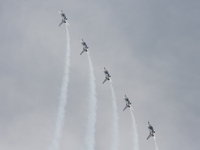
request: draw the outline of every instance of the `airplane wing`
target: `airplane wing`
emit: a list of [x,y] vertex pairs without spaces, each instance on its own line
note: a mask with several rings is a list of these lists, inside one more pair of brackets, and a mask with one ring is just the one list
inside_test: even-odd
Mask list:
[[107,79],[106,77],[102,84],[104,84],[107,80]]
[[58,25],[60,26],[63,22],[63,21]]
[[83,51],[79,54],[82,55],[82,52],[83,54],[85,50],[83,48]]
[[149,137],[148,135],[147,140],[151,137],[151,134],[149,134]]
[[123,110],[123,111],[128,107],[127,104]]

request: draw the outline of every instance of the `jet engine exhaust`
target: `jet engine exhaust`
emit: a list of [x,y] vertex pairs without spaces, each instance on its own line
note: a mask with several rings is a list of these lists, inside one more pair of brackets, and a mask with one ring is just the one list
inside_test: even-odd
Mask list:
[[137,150],[139,150],[139,140],[138,136],[137,127],[134,115],[133,116],[133,112],[130,108],[130,112],[132,117],[132,121],[133,135],[133,139],[134,143],[133,141],[134,145],[134,148],[132,149]]
[[90,57],[89,52],[87,54],[89,62],[89,79],[90,77],[89,86],[89,96],[88,107],[89,105],[88,119],[86,131],[85,142],[85,149],[88,150],[94,150],[95,142],[95,127],[96,119],[97,103],[96,90],[95,77],[92,62]]
[[130,110],[134,111],[133,107],[131,106],[130,105]]
[[113,83],[112,79],[110,77],[110,83]]
[[112,98],[113,114],[113,133],[112,140],[113,140],[111,144],[111,150],[116,150],[118,149],[119,135],[118,119],[117,106],[115,94],[113,86],[112,85],[110,81],[110,85]]
[[56,124],[54,136],[53,141],[53,150],[59,150],[59,142],[62,135],[62,132],[64,124],[65,112],[65,108],[67,104],[67,100],[68,96],[67,93],[68,93],[69,75],[70,69],[69,71],[70,65],[70,40],[69,33],[67,25],[66,24],[66,28],[67,42],[66,55],[65,68],[64,75],[61,88],[60,99],[58,111]]

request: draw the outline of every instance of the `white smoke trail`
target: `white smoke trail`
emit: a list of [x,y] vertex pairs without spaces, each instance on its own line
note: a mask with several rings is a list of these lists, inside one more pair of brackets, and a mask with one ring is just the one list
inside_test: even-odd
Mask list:
[[59,150],[59,142],[62,135],[62,132],[64,124],[65,113],[65,109],[67,102],[68,94],[67,96],[69,80],[69,75],[70,69],[69,71],[70,65],[70,40],[69,33],[67,25],[66,26],[67,43],[66,54],[65,68],[64,75],[61,88],[61,92],[59,105],[57,117],[56,126],[54,135],[53,144],[53,150]]
[[139,150],[139,140],[138,136],[137,127],[134,115],[133,116],[133,112],[130,108],[130,112],[132,117],[132,121],[133,135],[133,139],[134,143],[133,141],[134,145],[134,148],[132,149],[137,150]]
[[155,137],[154,140],[156,150],[159,150],[158,147]]
[[87,54],[89,62],[89,67],[90,71],[89,78],[90,78],[89,85],[90,83],[89,90],[89,105],[88,103],[89,108],[89,112],[87,126],[86,130],[85,143],[85,149],[88,150],[94,150],[95,144],[95,129],[96,117],[97,105],[96,88],[94,72],[92,62],[90,57],[89,52]]
[[114,130],[113,134],[112,139],[113,140],[111,146],[111,150],[116,150],[118,149],[119,135],[118,119],[117,106],[115,94],[114,89],[111,83],[110,84],[111,92],[112,96],[112,100],[113,112],[113,132]]

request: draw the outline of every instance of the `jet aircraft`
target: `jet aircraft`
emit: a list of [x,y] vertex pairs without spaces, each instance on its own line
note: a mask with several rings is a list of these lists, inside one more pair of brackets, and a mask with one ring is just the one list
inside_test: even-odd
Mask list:
[[152,126],[148,120],[148,125],[147,126],[150,131],[150,133],[148,137],[147,136],[147,141],[151,136],[155,138],[155,132]]
[[125,96],[127,95],[124,95],[124,99],[126,103],[126,105],[124,109],[123,108],[123,112],[126,108],[130,107],[129,108],[131,107],[131,103],[127,97]]
[[80,54],[80,55],[85,52],[87,52],[89,48],[86,43],[86,42],[83,41],[83,39],[80,41],[83,47],[83,49],[81,53]]
[[103,70],[105,75],[105,79],[102,84],[104,84],[107,80],[111,80],[110,76],[111,78],[111,76],[108,71],[107,71],[105,67],[104,66],[104,70]]
[[63,23],[67,23],[68,27],[69,25],[69,24],[65,15],[62,10],[59,12],[61,14],[62,20],[62,21],[59,25],[59,26]]

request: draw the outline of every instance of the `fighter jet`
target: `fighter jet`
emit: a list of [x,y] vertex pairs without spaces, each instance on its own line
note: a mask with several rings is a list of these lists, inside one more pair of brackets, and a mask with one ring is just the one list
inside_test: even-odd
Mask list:
[[62,20],[62,21],[59,25],[59,26],[63,23],[67,23],[68,27],[69,25],[69,24],[65,15],[62,10],[59,12],[61,14]]
[[86,43],[86,42],[83,41],[83,39],[80,41],[83,47],[83,51],[79,54],[81,55],[83,52],[87,52],[89,48]]
[[105,67],[104,66],[104,70],[103,70],[105,75],[105,79],[102,84],[103,84],[108,80],[112,80],[110,78],[111,76],[108,71],[107,71]]
[[147,141],[151,136],[155,138],[155,134],[154,136],[155,132],[152,126],[148,120],[148,125],[147,126],[150,131],[150,133],[148,137],[147,136]]
[[127,95],[124,95],[124,99],[126,103],[126,105],[124,109],[123,108],[123,112],[126,108],[130,107],[129,108],[131,107],[131,103],[127,97],[125,96]]

